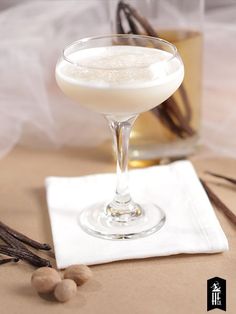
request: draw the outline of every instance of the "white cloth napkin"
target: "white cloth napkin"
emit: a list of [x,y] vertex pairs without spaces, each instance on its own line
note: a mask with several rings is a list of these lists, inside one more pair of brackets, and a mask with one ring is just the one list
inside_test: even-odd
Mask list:
[[50,177],[46,178],[47,199],[57,264],[58,268],[64,268],[72,264],[83,263],[89,265],[109,262],[119,260],[137,258],[145,258],[153,256],[162,256],[183,253],[213,253],[228,250],[228,243],[205,192],[200,183],[192,165],[189,161],[180,161],[164,166],[157,166],[139,170],[130,170],[130,180],[131,194],[136,202],[149,202],[158,204],[165,212],[167,217],[166,222],[160,231],[148,237],[133,240],[115,241],[100,239],[87,234],[81,229],[78,223],[78,213],[84,208],[94,203],[112,199],[115,187],[115,174],[102,174],[71,178],[59,177]]

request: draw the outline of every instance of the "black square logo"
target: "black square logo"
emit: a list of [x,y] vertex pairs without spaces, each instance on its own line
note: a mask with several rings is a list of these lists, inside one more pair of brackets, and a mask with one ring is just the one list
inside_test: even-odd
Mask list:
[[226,280],[219,277],[215,277],[208,280],[207,281],[207,311],[209,311],[216,308],[226,311]]

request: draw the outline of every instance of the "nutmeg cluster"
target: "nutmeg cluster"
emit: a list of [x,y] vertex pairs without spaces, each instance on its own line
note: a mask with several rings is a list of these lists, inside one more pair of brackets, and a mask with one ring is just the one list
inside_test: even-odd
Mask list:
[[92,272],[88,266],[80,264],[82,265],[73,265],[67,268],[64,273],[63,277],[62,279],[60,273],[56,270],[52,268],[46,267],[42,267],[33,272],[31,279],[31,283],[35,290],[39,293],[46,294],[53,293],[56,299],[60,302],[65,302],[71,299],[75,295],[77,291],[77,287],[82,285],[89,280],[92,276]]

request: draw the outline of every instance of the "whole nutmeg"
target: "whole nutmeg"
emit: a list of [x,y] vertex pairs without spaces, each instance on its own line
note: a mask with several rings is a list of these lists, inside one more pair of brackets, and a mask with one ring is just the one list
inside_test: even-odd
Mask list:
[[56,287],[54,291],[54,295],[57,300],[61,302],[65,302],[72,298],[76,293],[77,292],[77,288],[76,284],[73,280],[69,279],[64,279],[56,285]]
[[88,266],[84,265],[80,264],[82,265],[73,265],[69,267],[65,270],[64,277],[66,279],[71,279],[75,281],[78,286],[82,285],[92,277],[92,272]]
[[32,285],[38,293],[49,293],[53,291],[56,286],[61,280],[61,278],[59,274],[55,269],[47,267],[41,267],[34,271],[31,278],[31,283]]

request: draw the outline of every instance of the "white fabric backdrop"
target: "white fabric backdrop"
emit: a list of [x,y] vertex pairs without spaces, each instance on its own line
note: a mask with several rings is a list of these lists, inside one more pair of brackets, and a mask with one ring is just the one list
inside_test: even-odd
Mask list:
[[[55,85],[54,72],[56,61],[65,45],[81,37],[110,32],[106,16],[105,1],[68,0],[70,1],[35,1],[16,6],[0,13],[0,37],[1,41],[0,54],[0,155],[7,153],[17,142],[32,146],[59,146],[64,144],[73,145],[95,145],[108,137],[107,126],[102,117],[73,104],[63,95]],[[85,127],[89,123],[89,128]]]
[[[224,6],[208,11],[206,15],[205,28],[204,71],[203,98],[203,129],[202,140],[204,144],[208,146],[211,150],[217,154],[224,154],[234,158],[236,157],[236,0],[227,0],[229,6]],[[223,1],[220,2],[223,5]]]
[[[101,116],[73,104],[55,87],[54,74],[55,63],[63,47],[72,41],[82,37],[110,32],[105,0],[79,0],[39,1],[35,0],[21,4],[0,12],[0,37],[1,41],[0,54],[0,156],[4,155],[12,149],[16,143],[31,146],[49,146],[58,147],[64,145],[97,145],[109,137],[106,123]],[[222,7],[210,11],[207,15],[205,29],[204,87],[203,112],[203,125],[202,142],[217,153],[224,153],[231,156],[236,156],[236,107],[235,103],[236,73],[236,4],[229,7]],[[222,97],[216,98],[214,93],[216,89],[222,91]],[[85,126],[89,124],[89,128]]]

